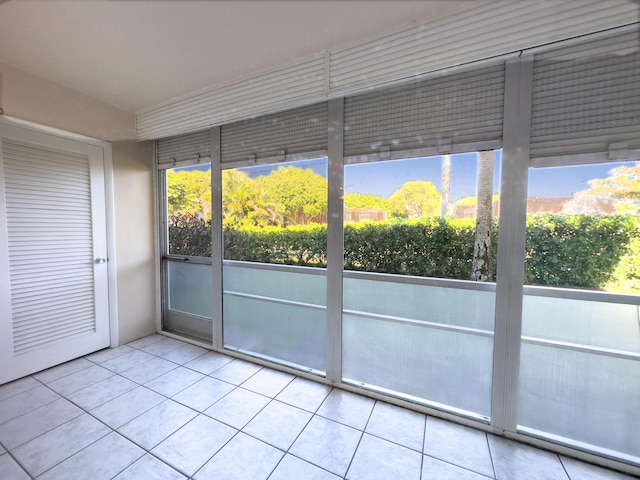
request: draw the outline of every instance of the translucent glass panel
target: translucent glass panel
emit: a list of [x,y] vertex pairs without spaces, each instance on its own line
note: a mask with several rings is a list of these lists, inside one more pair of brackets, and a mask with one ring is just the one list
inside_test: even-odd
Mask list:
[[529,174],[529,190],[527,202],[527,242],[524,277],[526,285],[543,285],[526,287],[523,303],[518,415],[517,422],[520,429],[590,449],[608,451],[615,456],[624,456],[640,461],[640,340],[640,232],[638,195],[640,162],[613,163],[530,169]]
[[256,268],[228,261],[224,267],[224,334],[225,346],[265,356],[290,364],[322,371],[326,370],[326,278],[324,270],[298,267],[276,267]]
[[[347,310],[412,319],[430,322],[484,330],[493,332],[495,303],[495,284],[476,285],[470,282],[463,283],[469,288],[447,286],[427,285],[412,283],[410,278],[399,277],[397,282],[366,279],[366,274],[357,274],[359,278],[343,278],[344,293],[343,308]],[[443,285],[453,285],[455,282],[439,282]],[[477,286],[483,290],[473,290]]]
[[565,298],[557,298],[524,294],[523,303],[523,318],[522,333],[523,337],[543,338],[548,340],[636,353],[640,355],[640,340],[639,305]]
[[193,264],[176,262],[167,262],[168,276],[168,294],[169,310],[208,318],[212,318],[212,269],[210,265]]
[[345,380],[410,396],[446,409],[461,410],[471,415],[490,417],[493,338],[495,311],[495,268],[499,206],[499,179],[501,151],[490,151],[347,165],[345,169],[344,224],[345,272],[343,282],[343,376]]
[[223,312],[224,345],[300,368],[326,372],[326,259],[327,237],[326,227],[328,195],[326,158],[256,166],[222,171],[222,208],[224,233]]
[[[618,350],[614,353],[598,349],[594,351],[566,348],[559,345],[545,344],[545,340],[524,339],[522,343],[518,419],[519,426],[568,439],[569,442],[583,442],[596,447],[616,451],[640,459],[640,412],[638,401],[640,397],[640,329],[638,322],[638,306],[559,299],[553,299],[554,310],[549,308],[549,298],[526,295],[525,299],[523,328],[525,335],[548,331],[542,338]],[[597,315],[609,310],[609,315]],[[573,326],[573,335],[567,328]],[[588,315],[593,310],[596,315]]]
[[343,320],[343,376],[347,379],[413,396],[487,417],[490,413],[493,340],[492,334],[495,305],[495,295],[492,285],[485,291],[373,280],[344,278],[345,294]]

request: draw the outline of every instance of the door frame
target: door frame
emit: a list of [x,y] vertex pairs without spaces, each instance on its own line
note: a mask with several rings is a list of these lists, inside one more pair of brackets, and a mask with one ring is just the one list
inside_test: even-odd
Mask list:
[[101,140],[46,126],[4,115],[0,115],[0,125],[6,125],[35,131],[99,147],[103,150],[105,202],[106,234],[108,260],[107,264],[108,280],[109,336],[111,349],[119,346],[117,287],[115,220],[114,185],[112,150],[111,143]]

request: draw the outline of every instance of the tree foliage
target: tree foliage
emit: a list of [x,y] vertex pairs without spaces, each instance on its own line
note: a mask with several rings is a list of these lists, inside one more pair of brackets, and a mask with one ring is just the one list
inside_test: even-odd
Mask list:
[[382,210],[386,212],[390,211],[388,200],[374,194],[350,193],[344,194],[344,206],[348,208],[357,209],[365,208]]
[[193,170],[167,170],[167,188],[168,210],[169,216],[184,215],[198,215],[204,218],[211,219],[211,171]]
[[328,200],[328,188],[326,178],[308,168],[304,169],[292,166],[282,166],[269,174],[256,179],[257,186],[262,190],[268,192],[275,203],[281,207],[285,225],[307,224],[313,221],[323,221],[322,215],[326,215]]
[[631,167],[625,166],[616,167],[609,171],[609,176],[604,179],[594,179],[589,181],[590,189],[579,193],[586,195],[624,200],[640,200],[640,162],[636,165]]
[[419,218],[439,216],[441,213],[441,196],[436,186],[432,182],[419,180],[405,182],[402,187],[394,192],[388,200],[392,215],[402,218],[419,219]]

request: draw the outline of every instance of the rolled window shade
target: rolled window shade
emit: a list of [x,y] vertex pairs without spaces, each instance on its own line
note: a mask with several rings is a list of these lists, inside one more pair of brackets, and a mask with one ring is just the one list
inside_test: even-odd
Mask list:
[[504,63],[493,66],[434,78],[407,85],[345,98],[345,126],[344,139],[345,157],[375,154],[386,154],[393,156],[393,152],[404,152],[421,151],[426,154],[454,153],[477,149],[500,148],[502,140],[504,100]]
[[157,160],[159,165],[168,165],[183,161],[203,159],[205,158],[209,161],[211,154],[211,149],[210,130],[200,132],[172,137],[163,139],[157,141]]
[[273,158],[284,160],[293,155],[298,159],[315,157],[325,154],[328,147],[328,104],[325,102],[318,104],[221,126],[221,160],[222,164]]
[[625,147],[640,148],[640,53],[638,32],[630,32],[547,52],[534,56],[530,154],[532,158],[546,158],[582,154],[607,153],[614,149],[619,151]]

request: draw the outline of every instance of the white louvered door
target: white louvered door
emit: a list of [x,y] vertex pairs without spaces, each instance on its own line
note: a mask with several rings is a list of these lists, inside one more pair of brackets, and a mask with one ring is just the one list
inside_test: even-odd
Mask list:
[[109,346],[109,313],[104,168],[104,150],[99,146],[17,126],[0,124],[0,365],[0,384]]

